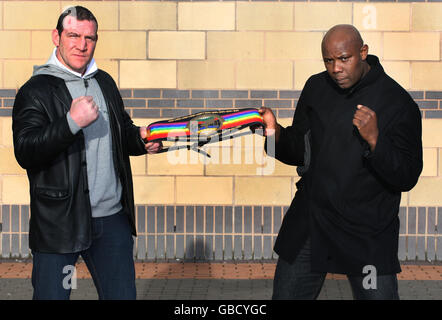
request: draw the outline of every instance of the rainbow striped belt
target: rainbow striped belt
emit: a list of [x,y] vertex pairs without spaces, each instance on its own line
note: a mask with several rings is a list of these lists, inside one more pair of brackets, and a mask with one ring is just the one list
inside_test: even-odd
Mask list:
[[[197,141],[197,145],[187,147],[187,148],[201,152],[200,150],[195,148],[200,147],[205,144],[210,142],[213,137],[221,137],[226,138],[225,135],[236,130],[240,130],[247,127],[263,126],[263,120],[256,108],[246,108],[244,109],[231,109],[211,111],[197,113],[182,117],[155,122],[151,124],[147,127],[147,135],[146,142],[173,140]],[[171,150],[171,148],[163,149],[163,152]]]

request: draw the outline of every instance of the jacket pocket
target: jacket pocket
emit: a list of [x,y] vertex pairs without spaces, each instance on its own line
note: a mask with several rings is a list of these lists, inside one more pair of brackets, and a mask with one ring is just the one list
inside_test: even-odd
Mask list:
[[47,199],[60,200],[64,200],[68,198],[69,194],[67,190],[63,189],[56,188],[50,187],[36,187],[35,190],[35,195],[38,197],[46,198]]

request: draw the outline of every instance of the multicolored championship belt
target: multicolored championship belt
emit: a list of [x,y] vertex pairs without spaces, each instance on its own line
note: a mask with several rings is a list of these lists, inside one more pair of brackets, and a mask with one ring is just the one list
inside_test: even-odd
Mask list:
[[257,109],[253,108],[245,108],[243,109],[232,109],[209,111],[197,113],[182,117],[155,122],[151,124],[147,127],[147,136],[144,142],[171,141],[180,141],[195,142],[191,145],[179,146],[164,148],[159,152],[165,152],[185,148],[204,154],[209,157],[211,156],[198,148],[206,144],[234,138],[244,134],[237,134],[239,130],[249,127],[252,131],[245,134],[253,133],[254,128],[263,127],[263,120]]

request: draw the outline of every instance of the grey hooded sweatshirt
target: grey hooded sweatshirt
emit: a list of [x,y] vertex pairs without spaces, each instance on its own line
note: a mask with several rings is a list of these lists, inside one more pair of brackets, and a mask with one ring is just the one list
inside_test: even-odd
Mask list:
[[94,60],[92,60],[84,75],[82,75],[69,69],[60,63],[55,55],[56,49],[46,64],[39,66],[35,66],[33,75],[38,75],[42,74],[51,75],[63,79],[73,99],[83,96],[92,96],[99,109],[99,116],[94,122],[84,128],[80,128],[73,120],[68,112],[66,116],[72,133],[75,134],[82,129],[84,135],[85,141],[89,193],[93,217],[102,217],[111,215],[119,212],[122,208],[121,202],[122,186],[115,169],[112,154],[112,139],[110,131],[108,108],[98,83],[94,77],[97,72],[97,68]]

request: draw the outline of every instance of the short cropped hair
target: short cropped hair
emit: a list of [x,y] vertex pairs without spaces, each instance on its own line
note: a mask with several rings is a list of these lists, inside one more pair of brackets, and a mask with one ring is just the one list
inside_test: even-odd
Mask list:
[[98,24],[97,20],[91,11],[84,7],[80,6],[74,6],[66,9],[60,16],[58,20],[56,28],[58,32],[58,33],[61,37],[61,35],[64,29],[63,22],[66,16],[70,15],[71,16],[75,17],[77,20],[82,21],[86,20],[95,22],[96,28],[97,31],[98,29]]

